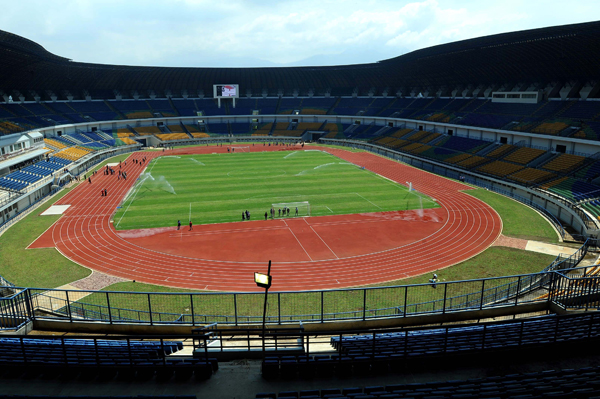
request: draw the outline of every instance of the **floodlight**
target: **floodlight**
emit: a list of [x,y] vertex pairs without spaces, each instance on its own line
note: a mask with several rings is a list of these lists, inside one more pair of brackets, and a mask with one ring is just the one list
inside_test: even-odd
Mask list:
[[256,272],[254,274],[255,283],[260,287],[267,289],[269,289],[271,285],[272,279],[273,278],[269,275]]

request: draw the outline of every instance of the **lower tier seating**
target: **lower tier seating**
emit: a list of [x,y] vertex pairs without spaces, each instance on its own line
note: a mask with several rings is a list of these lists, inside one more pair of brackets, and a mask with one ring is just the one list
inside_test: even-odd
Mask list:
[[473,379],[400,384],[376,386],[316,389],[298,391],[262,392],[255,395],[256,399],[270,398],[275,399],[285,399],[297,398],[301,399],[334,398],[358,398],[362,399],[373,398],[397,399],[404,398],[434,399],[457,398],[467,399],[492,398],[538,399],[545,398],[598,398],[600,390],[600,367],[588,367],[575,369],[550,370]]

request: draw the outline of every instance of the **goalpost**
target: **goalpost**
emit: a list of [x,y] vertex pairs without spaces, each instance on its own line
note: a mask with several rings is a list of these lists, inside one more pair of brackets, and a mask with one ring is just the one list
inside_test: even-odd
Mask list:
[[250,146],[233,146],[231,147],[233,152],[250,152]]
[[[289,209],[289,217],[296,216],[310,216],[310,203],[307,201],[303,201],[301,202],[274,203],[273,202],[272,207],[274,211],[274,216],[279,218],[279,209],[281,209],[282,213],[284,212],[284,209]],[[296,214],[296,209],[298,210],[298,214]],[[285,212],[285,216],[287,216],[287,212]],[[280,215],[283,217],[284,215]]]

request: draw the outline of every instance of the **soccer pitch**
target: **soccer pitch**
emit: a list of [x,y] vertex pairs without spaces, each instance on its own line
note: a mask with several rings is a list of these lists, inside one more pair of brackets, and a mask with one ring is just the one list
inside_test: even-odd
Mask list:
[[[142,174],[117,211],[114,217],[114,228],[121,230],[174,226],[179,219],[184,226],[191,219],[194,224],[218,223],[240,221],[242,212],[248,209],[252,220],[264,220],[264,214],[276,203],[310,201],[311,216],[332,215],[417,209],[439,207],[430,198],[331,155],[318,151],[272,152],[214,154],[200,155],[165,156],[154,159],[147,167],[146,173]],[[295,213],[292,208],[290,218]]]

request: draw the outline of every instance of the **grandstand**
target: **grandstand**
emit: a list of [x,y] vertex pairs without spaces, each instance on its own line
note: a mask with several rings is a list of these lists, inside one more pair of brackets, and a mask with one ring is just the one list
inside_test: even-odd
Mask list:
[[[541,352],[565,355],[560,349],[572,344],[578,349],[594,346],[598,339],[597,308],[598,268],[577,268],[597,247],[595,240],[600,229],[600,124],[599,49],[600,21],[489,36],[436,46],[372,64],[306,68],[166,68],[88,64],[67,60],[24,38],[0,30],[0,89],[6,98],[0,105],[0,137],[38,130],[43,137],[36,150],[0,144],[7,168],[0,167],[0,190],[11,199],[12,194],[32,205],[63,187],[65,175],[80,176],[110,155],[127,153],[144,145],[201,144],[261,140],[294,143],[307,132],[319,132],[324,143],[363,149],[436,173],[502,192],[543,212],[565,237],[582,245],[572,256],[560,256],[540,274],[417,285],[329,291],[275,292],[266,319],[269,326],[266,342],[257,331],[261,316],[256,295],[245,293],[186,293],[86,292],[86,300],[74,289],[17,288],[2,279],[4,290],[0,302],[0,330],[15,332],[20,328],[71,329],[111,336],[40,338],[12,336],[0,339],[0,382],[40,379],[76,378],[111,385],[113,380],[164,382],[219,378],[218,365],[227,355],[236,360],[226,366],[265,377],[259,386],[268,388],[255,397],[534,397],[544,394],[559,397],[584,397],[597,391],[598,368],[569,370],[567,365],[526,374],[462,376],[427,377],[427,382],[395,384],[389,374],[405,371],[411,364],[455,368],[462,356],[493,362],[508,355],[516,363],[533,359]],[[236,105],[209,97],[217,75],[219,80],[239,83],[245,95]],[[308,389],[297,388],[305,378],[319,378],[329,387],[334,376],[355,378],[359,387]],[[498,102],[492,94],[501,86],[505,92],[540,96],[535,102]],[[2,229],[19,213],[1,195]],[[275,395],[268,379],[280,379],[297,385]],[[244,355],[223,347],[240,339]],[[384,270],[388,261],[383,254],[376,263]],[[297,303],[309,304],[316,310],[306,313]],[[268,355],[260,350],[261,341],[270,347]],[[106,220],[113,208],[101,213]],[[135,259],[141,265],[153,259]],[[371,384],[364,376],[380,379]],[[254,364],[243,356],[259,358]],[[561,223],[571,230],[567,237]],[[331,262],[344,265],[345,258]]]

